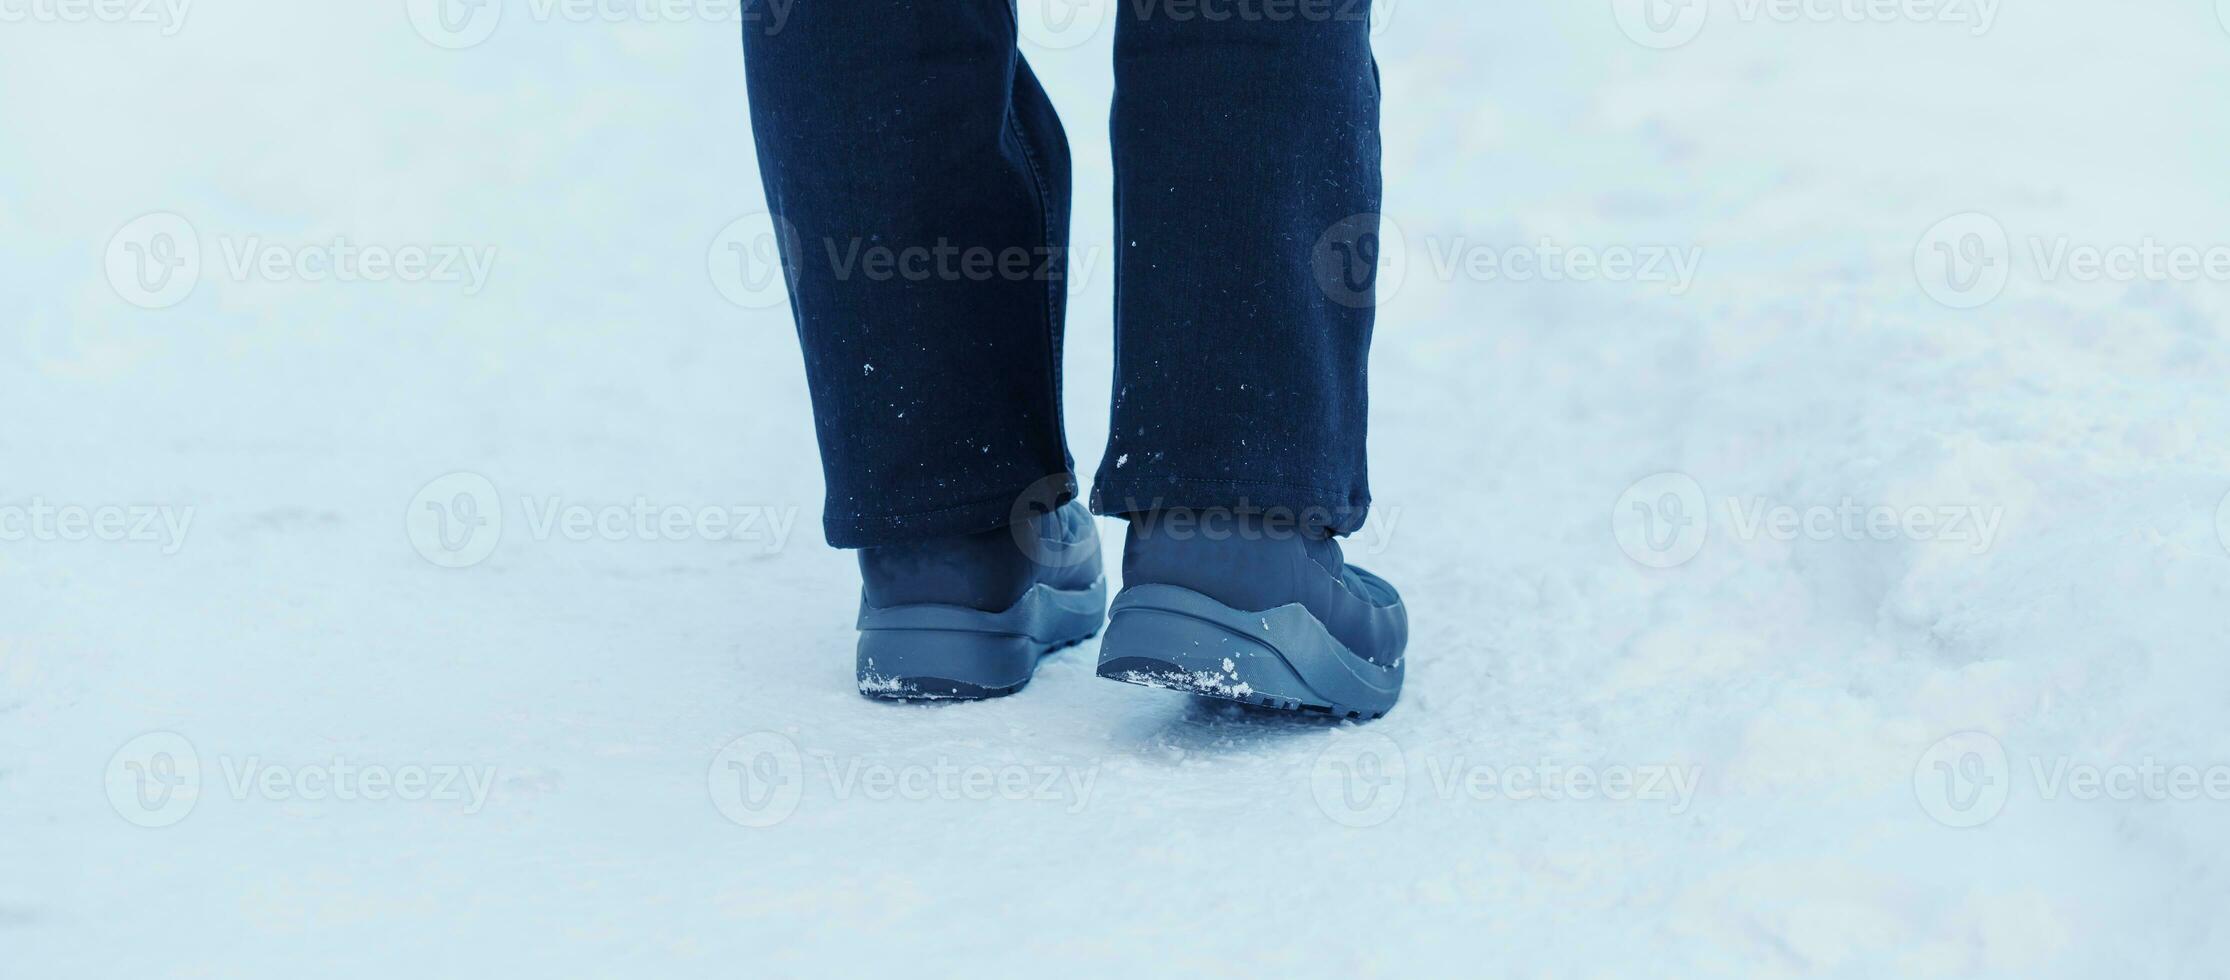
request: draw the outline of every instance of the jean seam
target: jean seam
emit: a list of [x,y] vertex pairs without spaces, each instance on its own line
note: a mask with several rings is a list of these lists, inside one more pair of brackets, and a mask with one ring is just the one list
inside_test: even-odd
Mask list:
[[985,504],[1007,499],[1013,499],[1013,495],[1003,494],[993,494],[987,496],[944,507],[921,511],[898,513],[840,513],[833,516],[837,520],[850,523],[862,523],[912,519],[932,516],[977,508]]
[[[1051,251],[1053,238],[1050,192],[1015,105],[1014,85],[1010,84],[1005,129],[1019,149],[1030,175],[1030,181],[1040,219],[1041,245]],[[1042,317],[1047,347],[1047,369],[1050,383],[1054,425],[1058,442],[1066,452],[1065,414],[1062,402],[1062,377],[1055,311],[1058,307],[1054,292],[1062,285],[1057,279],[1048,282],[1043,298]],[[1021,55],[1017,50],[1013,65],[1018,83],[1022,69]],[[1019,41],[1019,26],[1017,22],[1017,41]]]
[[[1326,488],[1272,481],[1246,480],[1227,480],[1181,477],[1134,477],[1135,482],[1145,483],[1162,482],[1160,483],[1242,487],[1251,486],[1296,490],[1324,496],[1345,498],[1352,503],[1358,499],[1358,495],[1352,491],[1339,491]],[[1123,479],[1119,477],[1108,481],[1112,483],[1120,483]]]

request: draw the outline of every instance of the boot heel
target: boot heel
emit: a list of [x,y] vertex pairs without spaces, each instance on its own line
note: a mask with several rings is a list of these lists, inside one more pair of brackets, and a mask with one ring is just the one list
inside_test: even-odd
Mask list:
[[1381,717],[1399,698],[1403,667],[1381,667],[1346,650],[1303,605],[1295,604],[1259,612],[1236,610],[1206,595],[1174,585],[1142,584],[1125,589],[1113,606],[1097,669],[1100,677],[1132,684],[1169,689],[1285,710],[1359,719]]
[[862,609],[856,664],[860,693],[871,698],[894,700],[982,699],[1013,694],[1028,683],[1041,657],[1097,635],[1105,621],[1106,589],[1104,578],[1081,590],[1059,590],[1042,584],[1034,587],[1006,611],[994,613],[956,606],[925,604]]
[[[1313,697],[1307,687],[1272,646],[1236,635],[1224,627],[1175,612],[1132,607],[1112,615],[1102,646],[1097,672],[1101,677],[1144,686],[1163,688],[1300,711]],[[1329,706],[1317,705],[1314,709],[1329,712]]]
[[859,638],[856,667],[860,693],[866,697],[899,700],[974,699],[996,697],[1017,692],[1030,680],[1042,647],[1027,637],[968,632],[913,629],[863,631]]

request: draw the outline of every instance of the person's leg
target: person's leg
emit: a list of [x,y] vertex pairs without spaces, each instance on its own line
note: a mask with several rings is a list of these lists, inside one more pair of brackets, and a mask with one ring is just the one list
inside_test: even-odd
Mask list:
[[1008,0],[797,0],[785,20],[745,25],[745,46],[753,125],[769,209],[775,216],[812,395],[827,490],[824,527],[831,545],[859,550],[863,584],[857,673],[862,694],[885,698],[973,698],[1011,693],[1026,684],[1040,656],[1098,632],[1107,605],[1095,530],[1075,495],[1058,403],[1069,190],[1067,146],[1051,104],[1016,51],[1016,23]]
[[1125,4],[1116,39],[1117,91],[1112,123],[1117,175],[1118,347],[1111,437],[1092,492],[1096,511],[1129,517],[1122,592],[1114,602],[1098,665],[1100,676],[1281,708],[1357,718],[1377,717],[1392,707],[1402,688],[1408,615],[1393,587],[1345,561],[1335,537],[1360,527],[1369,503],[1365,459],[1366,379],[1380,193],[1377,72],[1370,50],[1367,2],[1329,2],[1228,6],[1234,16],[1210,18],[1204,8]]
[[1112,132],[1117,184],[1117,356],[1110,440],[1094,482],[1093,509],[1108,515],[1177,507],[1282,508],[1346,533],[1360,527],[1369,501],[1365,463],[1366,363],[1374,317],[1367,293],[1319,284],[1320,261],[1343,259],[1340,248],[1374,237],[1381,196],[1378,89],[1365,0],[1291,4],[1274,18],[1275,5],[1229,5],[1235,15],[1213,20],[1196,7],[1120,3]]
[[752,123],[769,210],[777,219],[812,396],[827,491],[823,525],[832,546],[860,548],[982,531],[1007,524],[1018,495],[1051,475],[1072,494],[1058,398],[1069,201],[1069,154],[1056,114],[1016,49],[1016,23],[1008,0],[797,0],[784,19],[745,24],[744,37]]

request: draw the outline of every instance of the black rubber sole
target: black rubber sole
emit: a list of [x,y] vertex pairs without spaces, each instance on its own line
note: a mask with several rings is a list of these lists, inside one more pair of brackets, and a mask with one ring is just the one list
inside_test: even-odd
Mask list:
[[1100,677],[1146,687],[1179,691],[1205,697],[1231,701],[1251,707],[1337,719],[1360,720],[1375,720],[1384,716],[1384,711],[1347,708],[1341,705],[1289,699],[1267,694],[1239,695],[1211,689],[1205,689],[1166,679],[1182,671],[1176,665],[1147,658],[1122,658],[1100,666]]
[[1026,687],[1043,657],[1098,635],[1105,623],[1106,590],[1104,578],[1083,589],[1063,590],[1040,584],[1032,588],[1005,611],[991,612],[956,606],[923,604],[861,609],[856,664],[858,688],[863,697],[887,701],[979,700],[1010,695]]
[[1288,698],[1276,694],[1252,692],[1240,693],[1216,686],[1192,683],[1192,674],[1176,663],[1151,657],[1131,656],[1103,660],[1098,666],[1098,677],[1151,688],[1177,691],[1272,710],[1350,720],[1374,720],[1384,717],[1385,710],[1354,708],[1326,701]]
[[[925,676],[895,677],[877,677],[872,687],[866,675],[862,675],[860,693],[866,699],[887,702],[926,702],[984,700],[1015,694],[1027,687],[1031,678],[1027,675],[1021,682],[1006,686],[988,687],[955,679]],[[1081,644],[1099,635],[1096,631],[1085,637],[1053,645],[1038,655],[1040,660]]]
[[1232,609],[1202,594],[1173,586],[1143,585],[1124,590],[1113,607],[1097,670],[1099,677],[1136,685],[1172,690],[1275,710],[1368,721],[1385,715],[1399,699],[1404,670],[1401,664],[1384,668],[1342,647],[1304,607],[1293,605],[1258,613]]

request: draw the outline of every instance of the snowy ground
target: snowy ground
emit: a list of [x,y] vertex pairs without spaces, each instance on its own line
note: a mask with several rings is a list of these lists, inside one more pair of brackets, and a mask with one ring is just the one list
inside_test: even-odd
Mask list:
[[[2230,510],[2227,277],[2202,251],[2230,243],[2219,108],[2230,94],[2230,13],[2208,3],[1977,5],[1886,23],[1787,21],[1731,0],[1657,35],[1603,4],[1395,5],[1383,28],[1390,204],[1408,259],[1382,316],[1374,375],[1376,519],[1350,552],[1406,589],[1416,626],[1407,699],[1379,724],[1335,727],[1271,720],[1091,677],[1092,644],[1053,660],[1022,697],[939,709],[870,704],[851,692],[851,560],[822,546],[806,397],[785,311],[732,304],[707,264],[724,227],[760,208],[733,25],[693,16],[585,23],[509,0],[492,36],[459,51],[428,43],[403,5],[205,2],[176,23],[60,23],[53,10],[0,28],[0,573],[0,976],[660,976],[1019,970],[1082,957],[1095,972],[1762,976],[2218,976],[2230,959]],[[1079,248],[1107,248],[1106,32],[1033,49],[1076,142]],[[1072,440],[1087,471],[1105,434],[1110,282],[1081,285],[1068,346]],[[245,256],[322,259],[336,239],[459,260],[397,281],[289,281]],[[1691,278],[1595,272],[1512,282],[1506,252],[1555,248],[1697,260]],[[550,518],[641,501],[655,514],[716,509],[736,534],[568,534]],[[491,492],[503,522],[458,553],[426,540],[424,514]],[[2150,243],[2198,249],[2186,268],[2083,267]],[[192,293],[139,276],[199,242]]]

